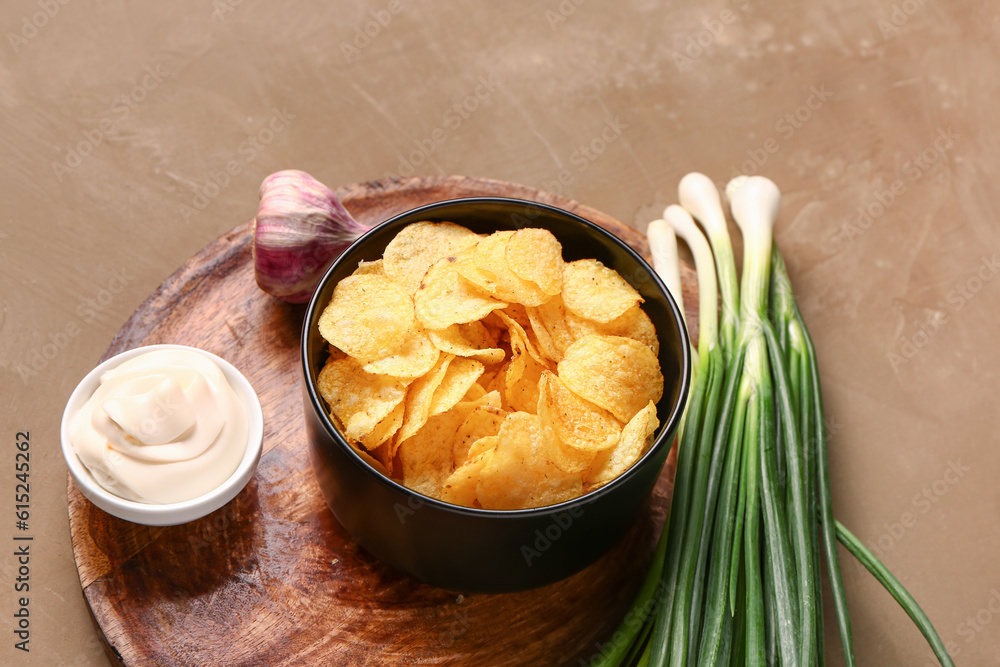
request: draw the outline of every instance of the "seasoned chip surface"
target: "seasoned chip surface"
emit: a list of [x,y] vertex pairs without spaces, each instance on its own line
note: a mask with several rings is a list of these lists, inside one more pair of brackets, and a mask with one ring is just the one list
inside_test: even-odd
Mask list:
[[563,301],[567,309],[572,313],[586,319],[601,323],[607,323],[622,315],[632,307],[642,301],[641,295],[615,271],[592,259],[585,259],[566,264],[563,274]]
[[566,387],[556,374],[544,371],[539,388],[540,396],[538,406],[538,413],[544,423],[549,426],[563,443],[576,449],[593,452],[604,450],[614,446],[618,442],[621,432],[621,426],[611,413],[580,397]]
[[564,265],[561,246],[555,236],[547,230],[534,228],[526,228],[515,231],[508,240],[505,249],[505,258],[508,266],[513,273],[520,278],[534,284],[545,294],[551,296],[559,294],[562,289],[562,274]]
[[622,431],[621,437],[616,446],[599,454],[590,469],[584,474],[588,485],[600,485],[611,481],[634,464],[648,448],[652,436],[659,424],[656,414],[656,405],[651,401],[631,419]]
[[342,426],[345,436],[351,440],[358,440],[366,436],[401,403],[406,395],[406,383],[398,378],[366,373],[354,358],[345,357],[329,361],[320,372],[317,379],[319,393],[330,407],[332,413]]
[[351,275],[338,283],[330,303],[323,312],[318,322],[319,331],[326,340],[349,355],[365,362],[383,358],[397,352],[407,338],[414,323],[414,312],[412,299],[401,287],[388,278],[375,274]]
[[418,327],[411,330],[408,336],[396,352],[388,356],[365,364],[363,368],[368,373],[389,375],[402,378],[416,378],[428,373],[438,360],[440,353],[438,349],[432,342],[426,331]]
[[477,501],[477,488],[482,469],[489,464],[495,448],[496,436],[483,438],[481,442],[485,445],[485,449],[475,456],[471,457],[460,466],[443,482],[440,499],[457,505],[473,506]]
[[487,404],[477,407],[468,417],[456,432],[453,447],[453,458],[457,466],[473,456],[472,449],[474,444],[488,437],[495,437],[499,432],[501,426],[507,414],[502,408],[497,394],[495,404]]
[[445,257],[429,268],[421,281],[413,298],[413,302],[416,316],[428,330],[442,330],[456,324],[468,323],[480,320],[494,310],[508,305],[494,298],[488,293],[466,280],[455,268],[451,259]]
[[441,259],[453,255],[462,249],[476,243],[479,237],[468,229],[449,222],[419,222],[408,225],[399,232],[387,246],[383,256],[384,271],[410,295],[414,294],[426,272],[430,267]]
[[544,426],[538,416],[523,412],[514,412],[506,418],[497,437],[497,447],[489,461],[480,472],[477,488],[477,497],[485,509],[513,509],[543,506],[565,501],[580,495],[582,488],[582,478],[579,472],[565,472],[554,463],[551,451],[556,445],[555,437],[551,430]]
[[498,231],[479,241],[471,253],[472,266],[463,261],[461,270],[465,271],[466,278],[505,302],[534,306],[544,303],[549,297],[538,285],[517,275],[508,263],[506,246],[515,233],[511,231]]
[[626,423],[650,401],[657,402],[661,398],[663,390],[663,378],[657,358],[647,346],[633,339],[617,336],[590,335],[577,340],[567,349],[563,359],[558,365],[558,375],[566,387],[582,398],[611,412],[619,421]]
[[505,357],[505,352],[497,346],[497,341],[491,332],[479,320],[469,323],[452,325],[444,329],[429,331],[430,339],[437,348],[443,352],[458,356],[475,358],[484,363],[493,364],[503,361]]
[[430,414],[434,415],[449,410],[457,404],[473,386],[478,378],[482,375],[484,368],[483,364],[473,359],[454,357],[449,364],[440,384],[435,390],[431,400]]

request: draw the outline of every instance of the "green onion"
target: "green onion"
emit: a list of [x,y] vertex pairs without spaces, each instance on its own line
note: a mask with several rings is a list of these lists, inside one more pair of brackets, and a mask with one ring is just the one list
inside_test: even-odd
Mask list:
[[[687,325],[681,284],[677,242],[674,229],[663,218],[650,223],[647,229],[647,236],[653,261],[653,268],[661,278],[676,302],[682,317]],[[697,368],[698,354],[693,341],[691,345],[692,361],[692,368]]]
[[[676,569],[668,580],[675,586],[674,593],[667,601],[674,608],[662,611],[654,629],[653,646],[660,649],[651,652],[650,659],[653,664],[663,663],[669,649],[672,664],[685,664],[688,651],[693,648],[698,627],[691,623],[691,616],[687,613],[695,588],[697,559],[704,526],[704,514],[695,510],[706,505],[707,477],[711,461],[713,438],[720,402],[723,378],[723,360],[717,337],[717,296],[714,280],[709,279],[699,295],[699,308],[704,324],[699,323],[699,366],[696,380],[703,398],[693,405],[686,421],[678,458],[678,476],[684,480],[685,506],[690,507],[683,529],[675,532],[676,537],[671,542],[673,559],[668,559],[668,566]],[[688,244],[694,256],[697,270],[714,278],[714,264],[709,246],[688,213],[678,206],[670,206],[664,213],[664,219]],[[664,640],[668,632],[671,639],[668,646]]]
[[954,667],[954,663],[929,619],[912,596],[871,551],[866,548],[853,534],[838,521],[835,521],[838,539],[879,581],[907,613],[927,640],[941,664],[946,667]]
[[[718,192],[711,180],[703,174],[691,173],[682,178],[678,187],[679,200],[682,207],[701,223],[705,230],[714,254],[722,297],[721,343],[728,359],[732,356],[738,325],[739,301],[736,270],[732,247]],[[699,285],[703,276],[699,272]]]
[[[837,550],[833,522],[831,487],[827,462],[827,441],[815,349],[790,290],[790,283],[781,255],[775,250],[774,270],[779,282],[783,284],[782,291],[787,290],[785,310],[778,319],[789,332],[786,349],[792,351],[792,357],[804,360],[799,376],[798,408],[808,416],[802,423],[801,433],[805,440],[806,466],[815,465],[815,470],[808,475],[808,489],[810,493],[816,492],[817,480],[820,486],[818,490],[818,505],[819,523],[823,532],[825,555],[846,664],[850,667],[855,664],[851,627]],[[814,585],[813,595],[818,602],[820,596],[818,585]],[[819,542],[813,537],[813,543]]]
[[[738,178],[726,186],[733,216],[743,235],[744,259],[739,282],[719,194],[708,177],[689,173],[678,186],[682,207],[670,205],[648,231],[657,271],[671,277],[667,285],[679,300],[676,235],[690,246],[698,272],[700,329],[695,376],[678,440],[677,466],[671,507],[651,565],[630,611],[616,632],[614,645],[592,664],[603,666],[636,665],[659,667],[770,665],[811,667],[824,664],[821,561],[825,560],[846,663],[855,664],[851,629],[836,543],[838,539],[890,592],[924,634],[942,665],[954,665],[932,625],[911,595],[855,537],[833,518],[828,450],[816,352],[795,299],[784,262],[771,237],[781,196],[773,182],[761,177]],[[691,215],[701,223],[709,240],[700,232]]]

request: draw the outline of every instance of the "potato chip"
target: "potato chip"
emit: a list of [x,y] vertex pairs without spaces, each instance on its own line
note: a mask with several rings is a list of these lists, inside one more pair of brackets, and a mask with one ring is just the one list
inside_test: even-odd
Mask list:
[[455,324],[443,329],[429,332],[430,339],[437,348],[444,352],[458,356],[475,358],[486,364],[493,364],[501,362],[505,357],[505,352],[496,346],[496,338],[479,320],[464,324]]
[[464,227],[448,222],[419,222],[408,225],[399,232],[386,247],[383,257],[385,273],[402,287],[408,294],[413,295],[418,288],[422,279],[429,268],[441,259],[453,255],[462,249],[476,243],[480,237]]
[[[507,371],[512,362],[508,360],[501,365],[499,369],[492,373],[489,380],[484,386],[485,390],[489,393],[495,393],[501,397],[501,407],[505,410],[510,410],[510,405],[506,398],[506,381]],[[484,376],[488,375],[484,372]]]
[[542,376],[539,388],[538,414],[544,424],[552,428],[557,438],[567,445],[577,449],[593,452],[604,450],[614,446],[618,442],[622,427],[609,412],[581,398],[565,387],[555,374],[545,371]]
[[657,402],[661,398],[663,389],[663,378],[657,358],[647,346],[633,339],[615,336],[592,335],[581,338],[569,347],[557,367],[557,374],[567,388],[582,398],[611,412],[619,421],[626,423],[650,401]]
[[440,355],[438,348],[434,346],[426,331],[421,327],[417,326],[409,335],[400,348],[392,355],[365,364],[363,368],[366,372],[371,373],[389,375],[402,378],[418,378],[431,370],[437,361]]
[[503,310],[496,310],[491,313],[489,317],[497,317],[507,327],[512,353],[516,350],[527,353],[540,364],[545,365],[545,359],[538,351],[521,324],[512,318]]
[[494,311],[498,313],[502,312],[508,317],[516,322],[524,329],[531,328],[530,320],[527,314],[527,307],[519,303],[511,303],[501,311]]
[[614,479],[630,467],[644,454],[651,442],[651,437],[659,425],[654,401],[650,401],[646,406],[637,413],[624,427],[619,441],[616,446],[598,454],[593,466],[585,475],[588,486],[601,485]]
[[535,308],[527,308],[528,316],[536,333],[536,337],[541,353],[550,359],[557,362],[561,360],[566,350],[576,339],[567,322],[568,313],[560,295],[552,297],[548,302]]
[[[477,486],[482,469],[488,464],[493,455],[494,449],[490,448],[464,462],[443,483],[440,497],[444,502],[471,507],[475,505],[477,498]],[[491,440],[496,441],[495,436]]]
[[483,372],[483,364],[475,360],[461,357],[454,357],[448,366],[440,385],[435,389],[430,406],[430,416],[449,410],[461,400]]
[[634,339],[648,346],[656,356],[659,350],[659,344],[655,329],[651,321],[638,304],[631,308],[622,315],[607,323],[603,324],[582,318],[569,312],[566,313],[566,325],[571,335],[574,340],[593,334],[600,335],[620,336]]
[[536,308],[527,309],[531,326],[524,330],[533,334],[536,348],[544,358],[558,362],[568,347],[578,339],[588,335],[622,336],[635,339],[647,345],[655,355],[659,352],[659,344],[655,329],[650,319],[638,304],[634,306],[617,318],[605,324],[582,318],[566,309],[560,296],[555,296],[549,301]]
[[490,391],[479,398],[472,400],[464,400],[460,402],[455,406],[454,410],[465,411],[466,418],[474,409],[483,406],[491,406],[495,408],[501,408],[502,403],[500,393],[495,391]]
[[453,447],[456,434],[460,427],[477,408],[498,403],[500,397],[496,394],[488,394],[475,401],[464,401],[457,404],[450,410],[430,417],[416,433],[398,446],[398,457],[406,485],[421,493],[434,497],[440,497],[444,482],[455,468],[453,457]]
[[498,317],[491,313],[480,321],[489,333],[498,343],[498,347],[503,346],[499,344],[507,338],[508,330],[506,324]]
[[496,449],[498,439],[497,435],[483,437],[475,441],[470,447],[466,460],[473,458],[487,451],[492,451]]
[[460,421],[459,416],[449,411],[432,417],[411,437],[399,445],[397,454],[406,485],[417,492],[433,497],[439,497],[445,481],[455,469],[452,457],[452,440],[457,426]]
[[370,452],[371,456],[383,467],[390,477],[395,476],[397,473],[395,464],[394,449],[391,438]]
[[330,303],[322,313],[318,323],[319,331],[324,338],[351,356],[366,361],[384,358],[398,351],[406,339],[414,323],[414,311],[412,299],[397,285],[387,278],[376,275],[357,275],[344,278],[337,285]]
[[[542,323],[538,313],[538,309],[533,308],[528,310],[528,314],[530,323],[530,329],[534,336],[533,341],[538,352],[547,360],[553,362],[558,362],[562,357],[561,351],[557,350],[554,340]],[[560,297],[557,296],[539,308],[546,308]],[[559,302],[561,305],[561,298]]]
[[503,364],[485,368],[483,374],[477,379],[477,384],[484,388],[485,391],[489,391],[489,388],[497,374],[499,373]]
[[432,266],[425,274],[413,298],[415,315],[426,328],[432,330],[443,330],[453,325],[478,321],[495,309],[505,307],[506,303],[497,300],[462,277],[446,257]]
[[389,477],[390,473],[383,464],[383,463],[373,456],[356,445],[352,444],[352,448],[364,461],[378,472]]
[[454,266],[459,273],[468,280],[482,289],[493,295],[497,287],[497,283],[494,273],[480,268],[475,259],[475,254],[478,243],[475,245],[467,247],[455,254],[456,259]]
[[659,340],[654,326],[648,315],[640,306],[636,305],[629,309],[626,313],[607,324],[601,333],[605,335],[611,335],[627,337],[638,341],[650,348],[654,355],[659,355]]
[[501,230],[492,233],[479,241],[473,251],[473,255],[476,265],[481,269],[491,274],[496,275],[501,272],[508,270],[506,260],[506,245],[515,230]]
[[543,426],[538,416],[524,412],[516,412],[507,416],[500,429],[496,448],[486,465],[481,469],[477,486],[477,496],[481,505],[487,509],[515,509],[544,506],[561,502],[578,496],[582,491],[582,479],[580,473],[568,473],[558,468],[552,461],[551,450],[555,442],[555,437],[551,430]]
[[381,420],[369,434],[365,435],[360,438],[361,443],[367,450],[375,450],[388,441],[400,428],[402,424],[405,410],[405,404],[401,401],[389,414]]
[[435,391],[441,385],[450,363],[455,357],[451,355],[442,355],[437,363],[428,373],[412,382],[406,394],[404,419],[395,441],[397,447],[418,432],[426,423],[429,417]]
[[561,293],[562,287],[562,274],[564,265],[561,245],[552,233],[544,229],[530,228],[516,230],[508,239],[505,250],[505,258],[511,271],[520,278],[530,282],[536,286],[544,293],[551,296]]
[[487,436],[496,436],[507,413],[502,408],[491,405],[483,405],[474,409],[456,432],[453,447],[453,460],[458,466],[471,456],[470,451],[472,444]]
[[534,331],[530,326],[524,329],[526,337],[526,346],[529,353],[537,362],[547,367],[555,368],[555,361],[551,359],[543,352],[538,339]]
[[462,416],[461,420],[457,422],[454,430],[453,437],[457,437],[461,428],[473,413],[481,408],[483,409],[502,410],[502,403],[500,392],[494,391],[490,391],[475,399],[469,400],[463,400],[458,403],[448,412]]
[[472,265],[464,255],[458,269],[466,278],[503,301],[536,306],[548,300],[549,296],[533,283],[519,277],[508,266],[506,258],[506,246],[514,231],[498,231],[479,241],[472,251]]
[[505,384],[505,397],[512,410],[529,412],[537,415],[538,387],[542,372],[548,369],[545,361],[528,341],[525,331],[515,322],[499,311],[495,311],[491,316],[498,316],[510,326],[509,333],[511,348],[511,363],[507,366],[504,380]]
[[384,270],[383,260],[381,259],[371,261],[360,261],[357,268],[352,275],[377,275],[385,277],[388,277]]
[[406,382],[394,377],[366,373],[354,358],[345,357],[338,360],[329,361],[320,372],[317,379],[318,391],[330,407],[333,417],[338,420],[346,437],[354,442],[372,432],[403,400],[407,392]]
[[567,444],[556,438],[555,445],[552,449],[552,462],[561,470],[568,473],[578,473],[582,475],[592,468],[597,457],[604,454],[604,451],[590,451],[578,449]]
[[484,387],[479,382],[482,376],[480,376],[477,380],[468,390],[462,400],[464,401],[473,400],[477,400],[487,393]]
[[583,259],[566,264],[564,269],[562,298],[566,308],[571,312],[581,317],[600,323],[607,323],[622,315],[630,308],[642,301],[640,294],[616,272],[594,259]]
[[512,410],[528,412],[536,415],[539,397],[539,384],[543,372],[548,368],[544,365],[539,363],[528,354],[524,353],[519,353],[512,357],[504,378],[505,398]]

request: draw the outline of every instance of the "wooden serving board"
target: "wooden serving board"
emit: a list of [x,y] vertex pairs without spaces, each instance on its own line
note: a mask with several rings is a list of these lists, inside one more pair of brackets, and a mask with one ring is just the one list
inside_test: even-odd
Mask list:
[[[648,564],[667,507],[673,473],[673,456],[668,460],[649,507],[617,546],[585,571],[544,588],[515,594],[466,596],[430,587],[377,561],[354,544],[325,505],[309,463],[303,423],[299,338],[305,307],[288,305],[261,292],[255,284],[250,249],[250,223],[243,224],[208,246],[173,274],[139,307],[114,338],[103,358],[145,344],[176,343],[200,347],[227,359],[246,375],[259,394],[265,417],[264,452],[254,479],[232,502],[203,519],[180,526],[159,528],[136,525],[110,516],[87,501],[69,478],[69,514],[74,552],[83,592],[110,659],[116,664],[133,665],[540,665],[581,664],[599,651],[599,643],[607,642],[632,600]],[[561,197],[518,185],[456,176],[375,181],[337,190],[347,209],[360,221],[371,225],[419,205],[466,196],[507,196],[551,204],[576,213],[614,232],[648,257],[644,236],[606,215]],[[683,282],[693,290],[694,273],[684,265]],[[690,307],[697,303],[693,292],[684,297]]]

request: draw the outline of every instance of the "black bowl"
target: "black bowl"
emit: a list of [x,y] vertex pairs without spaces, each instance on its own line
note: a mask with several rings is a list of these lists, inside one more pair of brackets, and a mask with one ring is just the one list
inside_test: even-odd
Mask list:
[[[301,347],[304,378],[305,418],[314,472],[330,509],[355,540],[375,557],[430,584],[461,592],[507,592],[527,589],[558,581],[594,562],[622,537],[651,493],[665,461],[682,414],[690,376],[689,340],[678,308],[661,281],[643,259],[614,235],[578,216],[553,207],[515,199],[469,198],[434,203],[403,213],[371,229],[346,250],[328,270],[309,303],[304,322]],[[636,464],[610,483],[576,499],[541,508],[500,511],[455,506],[410,490],[377,472],[357,455],[330,419],[316,388],[316,378],[327,357],[327,346],[316,325],[338,282],[353,272],[359,261],[380,259],[387,244],[405,225],[422,220],[453,222],[480,233],[537,226],[550,230],[562,244],[566,261],[593,257],[619,272],[644,297],[644,309],[657,329],[660,345],[659,362],[665,378],[664,394],[658,405],[659,428],[652,446]]]

